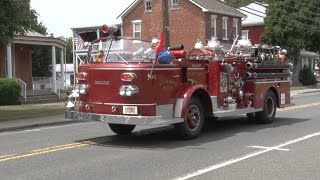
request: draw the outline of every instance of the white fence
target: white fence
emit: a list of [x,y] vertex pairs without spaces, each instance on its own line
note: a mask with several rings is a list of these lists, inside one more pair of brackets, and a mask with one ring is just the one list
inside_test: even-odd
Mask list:
[[64,83],[57,80],[55,80],[56,85],[56,89],[55,90],[53,86],[54,82],[54,81],[52,77],[33,77],[33,90],[49,90],[54,92],[58,94],[58,95],[60,94],[60,90],[64,90],[65,88]]

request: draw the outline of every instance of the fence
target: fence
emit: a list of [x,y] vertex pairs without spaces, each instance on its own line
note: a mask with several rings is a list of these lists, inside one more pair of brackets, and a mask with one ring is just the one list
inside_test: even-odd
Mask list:
[[64,83],[57,80],[55,80],[56,85],[56,89],[54,89],[53,85],[54,81],[52,77],[33,77],[33,90],[49,90],[55,92],[60,98],[60,90],[65,90]]

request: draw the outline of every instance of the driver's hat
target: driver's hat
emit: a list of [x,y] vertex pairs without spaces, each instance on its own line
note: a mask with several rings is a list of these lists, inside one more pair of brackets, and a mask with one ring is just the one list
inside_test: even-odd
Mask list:
[[153,38],[151,42],[151,46],[153,47],[157,45],[159,42],[160,41],[156,38]]

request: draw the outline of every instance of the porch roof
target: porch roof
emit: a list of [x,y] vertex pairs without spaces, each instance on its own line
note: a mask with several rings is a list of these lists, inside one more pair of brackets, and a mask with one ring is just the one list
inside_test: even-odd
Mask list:
[[23,44],[41,45],[46,46],[55,46],[59,48],[64,49],[65,48],[67,44],[63,39],[59,38],[48,37],[34,31],[30,31],[25,34],[27,35],[16,35],[12,43]]

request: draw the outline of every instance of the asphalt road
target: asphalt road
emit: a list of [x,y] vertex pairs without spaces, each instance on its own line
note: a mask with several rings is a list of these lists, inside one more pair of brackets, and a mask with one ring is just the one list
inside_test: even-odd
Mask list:
[[245,179],[282,179],[320,179],[320,92],[297,95],[293,100],[294,106],[284,109],[278,109],[275,123],[268,125],[261,125],[247,122],[244,117],[232,118],[223,121],[207,122],[203,133],[199,138],[189,141],[184,141],[177,138],[171,127],[138,127],[132,136],[118,136],[112,133],[106,124],[92,122],[88,123],[81,123],[58,126],[42,127],[38,129],[31,129],[20,131],[0,133],[0,179],[90,179],[106,179],[110,180],[127,179],[149,180],[154,179],[162,180],[167,179]]

